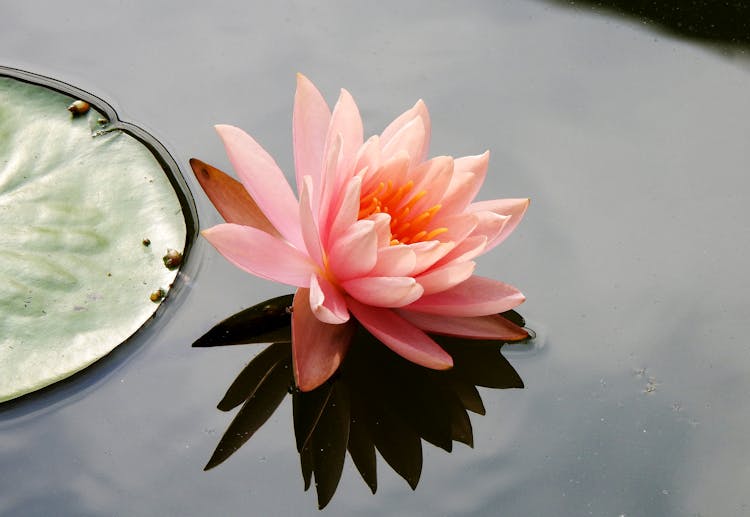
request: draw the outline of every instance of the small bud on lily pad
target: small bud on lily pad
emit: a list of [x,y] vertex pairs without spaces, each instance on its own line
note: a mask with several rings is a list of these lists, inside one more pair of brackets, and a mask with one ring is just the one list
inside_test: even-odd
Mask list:
[[78,116],[84,114],[89,111],[90,105],[86,102],[81,100],[76,100],[66,108],[75,116]]
[[147,246],[146,247],[150,246],[151,242],[149,238],[144,238],[142,241],[143,246]]
[[151,293],[149,298],[152,302],[157,303],[164,299],[165,295],[166,297],[166,293],[163,288],[159,288]]
[[179,251],[172,249],[167,249],[167,253],[163,258],[164,265],[171,270],[178,268],[182,262],[182,255]]

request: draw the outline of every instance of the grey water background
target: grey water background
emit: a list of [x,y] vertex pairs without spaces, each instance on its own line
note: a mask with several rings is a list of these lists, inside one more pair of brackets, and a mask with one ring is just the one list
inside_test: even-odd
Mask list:
[[[348,460],[336,497],[324,512],[330,515],[627,515],[749,515],[747,443],[750,434],[749,251],[750,68],[744,46],[685,39],[637,16],[620,17],[607,10],[538,1],[497,2],[228,2],[213,3],[52,2],[4,3],[0,9],[0,60],[3,64],[58,78],[109,100],[122,119],[143,126],[167,146],[181,165],[195,197],[202,228],[221,221],[190,174],[187,159],[194,157],[230,169],[212,124],[235,123],[255,136],[291,177],[291,111],[296,71],[308,74],[332,104],[342,86],[352,91],[370,135],[422,97],[433,118],[432,155],[492,152],[490,171],[480,198],[530,196],[533,202],[525,220],[505,244],[480,260],[479,272],[519,286],[529,299],[520,309],[539,336],[534,352],[507,353],[527,385],[524,390],[482,391],[488,415],[474,418],[475,449],[459,446],[451,455],[426,444],[422,479],[415,493],[381,461],[378,493],[372,496]],[[0,406],[0,515],[316,515],[314,492],[303,492],[288,400],[244,448],[208,474],[201,470],[232,417],[214,406],[258,346],[197,350],[189,344],[225,316],[290,289],[253,278],[234,268],[199,239],[184,270],[185,283],[155,323],[86,374],[31,398]]]

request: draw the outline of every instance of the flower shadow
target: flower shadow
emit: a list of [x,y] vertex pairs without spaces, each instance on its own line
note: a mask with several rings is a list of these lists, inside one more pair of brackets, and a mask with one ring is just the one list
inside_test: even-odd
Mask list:
[[[306,491],[315,482],[319,508],[325,507],[333,496],[340,480],[347,450],[360,475],[374,494],[377,489],[376,451],[415,490],[422,470],[422,440],[449,452],[456,441],[473,447],[473,433],[469,413],[486,414],[477,386],[499,389],[524,387],[521,378],[500,352],[503,342],[467,340],[442,336],[432,336],[453,358],[455,367],[446,371],[431,370],[407,361],[390,350],[359,325],[346,358],[336,374],[319,388],[305,393],[296,389],[292,371],[290,295],[272,299],[245,310],[223,321],[194,343],[195,347],[204,347],[274,341],[241,371],[217,406],[221,411],[229,411],[242,406],[218,444],[205,469],[216,467],[240,448],[268,420],[288,393],[292,396],[295,437]],[[503,315],[523,326],[523,320],[515,311]]]

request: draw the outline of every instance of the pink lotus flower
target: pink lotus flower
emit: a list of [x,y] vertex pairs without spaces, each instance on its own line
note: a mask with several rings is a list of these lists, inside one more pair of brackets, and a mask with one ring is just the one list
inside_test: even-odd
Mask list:
[[298,74],[293,116],[293,137],[298,199],[274,160],[252,137],[234,126],[216,126],[234,168],[249,195],[227,192],[214,193],[212,200],[228,222],[202,231],[203,236],[229,261],[254,275],[298,287],[293,302],[292,328],[294,376],[301,391],[312,390],[327,380],[339,367],[355,329],[352,316],[385,345],[408,360],[432,369],[449,369],[453,360],[427,333],[434,333],[481,339],[521,340],[527,332],[497,314],[515,308],[525,297],[511,285],[474,275],[475,258],[498,245],[513,231],[528,207],[529,199],[507,199],[473,202],[487,172],[489,153],[455,159],[446,155],[427,159],[431,125],[427,109],[421,100],[391,123],[380,135],[364,140],[360,113],[351,95],[343,89],[332,113],[317,88],[305,77]]

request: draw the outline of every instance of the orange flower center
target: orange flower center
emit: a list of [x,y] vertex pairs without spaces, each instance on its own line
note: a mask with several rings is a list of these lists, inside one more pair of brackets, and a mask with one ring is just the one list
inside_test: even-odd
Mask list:
[[391,245],[408,244],[431,240],[439,235],[448,231],[445,227],[433,228],[431,222],[437,212],[441,209],[441,205],[437,204],[425,210],[413,209],[427,193],[426,189],[413,193],[415,183],[411,180],[395,187],[390,179],[387,183],[381,182],[369,191],[361,195],[358,219],[363,219],[377,213],[385,213],[390,215]]

